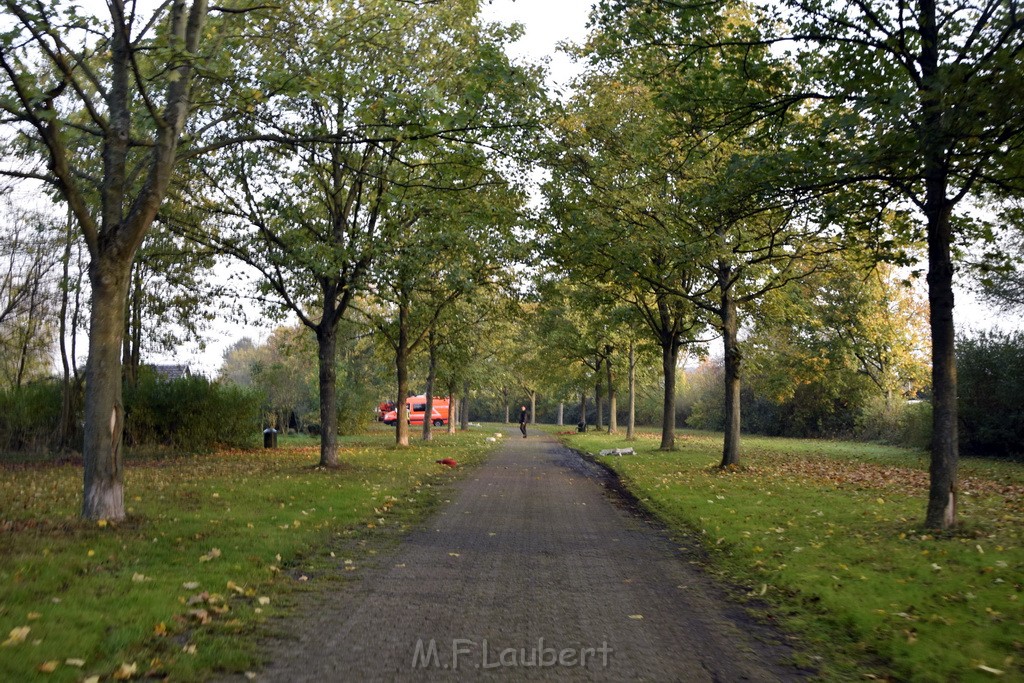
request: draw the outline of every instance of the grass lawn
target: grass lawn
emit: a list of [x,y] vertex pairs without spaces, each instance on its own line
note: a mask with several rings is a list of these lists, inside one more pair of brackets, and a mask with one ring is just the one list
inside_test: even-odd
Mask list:
[[199,456],[129,460],[124,480],[128,519],[118,525],[80,521],[82,475],[80,466],[0,461],[0,669],[1,681],[86,681],[170,676],[174,680],[199,680],[216,671],[243,672],[259,662],[255,642],[268,617],[287,609],[297,590],[321,589],[326,581],[340,581],[364,559],[399,534],[391,533],[419,520],[437,503],[440,488],[459,473],[434,462],[451,456],[464,466],[479,462],[490,448],[485,430],[438,436],[432,444],[395,449],[391,429],[339,440],[340,469],[324,470],[314,467],[320,457],[316,440],[283,438],[279,450],[231,451]]
[[742,443],[742,469],[734,472],[719,472],[722,435],[681,431],[675,453],[658,452],[659,434],[644,430],[633,443],[620,436],[561,434],[569,446],[595,454],[606,448],[636,447],[637,455],[597,458],[615,471],[639,500],[673,529],[698,536],[707,550],[709,567],[749,594],[752,606],[767,603],[771,617],[802,636],[810,651],[825,659],[811,661],[827,680],[878,678],[913,681],[1024,681],[1024,464],[971,459],[961,460],[960,526],[955,532],[937,535],[922,529],[927,491],[927,457],[924,453],[868,444],[747,437]]

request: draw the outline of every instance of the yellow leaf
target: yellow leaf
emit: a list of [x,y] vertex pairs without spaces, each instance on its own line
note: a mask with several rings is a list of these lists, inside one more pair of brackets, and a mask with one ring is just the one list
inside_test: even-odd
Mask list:
[[268,597],[263,596],[258,598],[258,603],[263,606],[271,604],[270,603],[270,598]]
[[137,665],[134,663],[122,663],[118,669],[113,674],[113,678],[116,680],[128,680],[134,677],[137,673],[138,669]]
[[140,573],[134,573],[132,577],[132,582],[137,583],[141,583],[146,581],[147,577]]
[[629,615],[629,619],[634,620],[643,620],[644,618],[642,614],[632,614],[634,615]]
[[8,639],[1,644],[2,647],[7,647],[19,644],[25,641],[31,629],[30,627],[26,626],[16,627],[10,631]]
[[36,669],[42,673],[53,673],[60,665],[59,661],[52,660],[42,663]]
[[200,557],[199,560],[201,562],[207,562],[220,557],[222,552],[217,548],[212,548],[208,553]]
[[167,628],[165,622],[159,622],[154,628],[154,635],[159,637],[163,637],[167,635]]
[[97,521],[97,524],[99,528],[104,528],[108,525],[108,521],[105,519],[101,519]]
[[38,612],[29,612],[27,616],[27,619],[31,621],[40,619],[42,616],[42,614]]
[[80,668],[84,667],[86,663],[86,660],[78,658],[70,658],[65,661],[65,665]]

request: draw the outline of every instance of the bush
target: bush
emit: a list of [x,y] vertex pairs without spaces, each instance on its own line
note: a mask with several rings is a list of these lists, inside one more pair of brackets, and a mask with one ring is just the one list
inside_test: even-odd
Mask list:
[[965,453],[998,456],[1016,456],[1024,452],[1021,441],[1024,436],[1024,409],[1020,400],[1024,392],[1024,336],[1021,332],[1005,333],[993,331],[971,338],[959,338],[957,347],[958,379],[961,448]]
[[125,435],[127,444],[131,446],[168,446],[179,450],[208,451],[218,446],[241,447],[250,445],[260,432],[260,415],[261,395],[256,391],[243,387],[213,383],[203,377],[193,377],[167,381],[144,369],[136,387],[125,389],[126,422]]
[[688,413],[685,424],[691,428],[713,431],[721,431],[724,427],[725,421],[724,398],[724,368],[720,363],[706,362],[689,375],[682,402],[684,408]]
[[58,382],[47,381],[35,383],[18,388],[0,389],[0,450],[7,452],[50,452],[55,446],[56,432],[55,427],[60,421],[62,397],[61,386]]
[[931,403],[921,401],[912,403],[898,398],[888,402],[882,397],[877,397],[868,401],[857,418],[855,434],[858,439],[924,450],[930,448],[931,438]]

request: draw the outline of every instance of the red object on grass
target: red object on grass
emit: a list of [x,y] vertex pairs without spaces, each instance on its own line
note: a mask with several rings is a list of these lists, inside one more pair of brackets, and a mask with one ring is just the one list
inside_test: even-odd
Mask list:
[[436,461],[438,464],[442,464],[452,468],[456,468],[458,464],[454,459],[450,458],[444,458]]

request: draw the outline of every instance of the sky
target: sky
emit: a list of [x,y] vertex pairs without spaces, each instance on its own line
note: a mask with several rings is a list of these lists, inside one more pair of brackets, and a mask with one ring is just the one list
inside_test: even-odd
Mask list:
[[483,17],[487,20],[507,24],[513,22],[521,23],[525,28],[525,35],[509,51],[511,56],[536,62],[545,59],[550,59],[551,80],[553,84],[562,84],[577,71],[567,55],[557,53],[558,42],[566,41],[579,43],[584,40],[586,33],[586,23],[593,0],[492,0],[484,6]]

